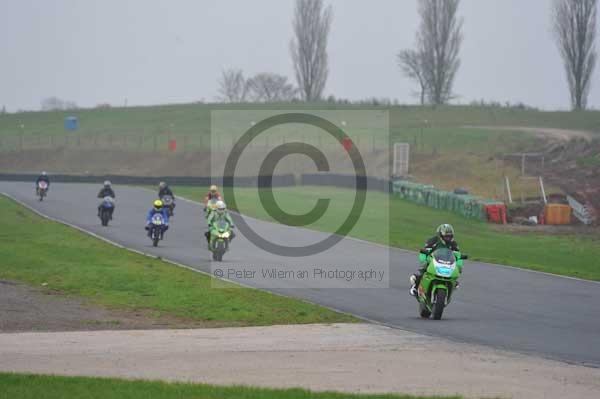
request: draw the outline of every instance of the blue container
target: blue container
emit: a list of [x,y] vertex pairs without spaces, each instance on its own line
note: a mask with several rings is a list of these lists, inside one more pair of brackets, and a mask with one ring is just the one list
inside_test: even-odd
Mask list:
[[74,116],[69,116],[64,119],[64,126],[65,130],[70,131],[74,131],[78,130],[79,125],[78,122],[78,118]]

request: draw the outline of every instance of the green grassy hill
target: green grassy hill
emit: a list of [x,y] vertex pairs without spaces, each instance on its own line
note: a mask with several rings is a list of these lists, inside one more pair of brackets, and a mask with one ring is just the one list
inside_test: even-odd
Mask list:
[[[365,156],[385,162],[383,155],[391,142],[408,142],[411,146],[410,174],[417,180],[447,190],[463,186],[476,194],[489,197],[504,198],[503,176],[509,176],[517,197],[538,195],[539,188],[530,181],[519,181],[520,167],[517,163],[503,163],[503,154],[518,152],[538,152],[544,148],[547,140],[529,132],[504,130],[500,127],[539,127],[584,130],[600,136],[600,111],[568,112],[546,112],[523,108],[506,108],[487,106],[453,106],[435,107],[405,106],[383,107],[300,103],[296,104],[186,104],[139,107],[86,109],[60,112],[31,112],[0,115],[0,153],[8,154],[0,162],[0,171],[43,170],[72,173],[85,169],[93,173],[152,174],[135,162],[132,153],[154,153],[155,163],[162,174],[185,175],[207,173],[197,168],[191,171],[181,167],[176,161],[182,159],[178,153],[189,153],[185,164],[201,165],[209,149],[214,157],[223,157],[229,153],[233,139],[256,119],[243,111],[253,112],[257,115],[266,110],[327,111],[326,117],[343,126]],[[295,138],[324,149],[327,141],[310,129],[289,125],[279,129],[273,139],[260,138],[253,145],[270,147]],[[64,128],[64,117],[76,115],[81,123],[78,133],[67,133]],[[177,153],[167,154],[169,138],[177,139]],[[220,119],[215,120],[211,120],[211,111],[220,111]],[[559,192],[556,187],[548,186],[547,192]],[[107,153],[115,156],[105,162]],[[389,120],[385,120],[385,111],[389,111]],[[373,112],[350,113],[357,110]],[[385,126],[389,123],[389,136]],[[481,128],[464,128],[468,125]]]
[[547,127],[586,130],[600,133],[600,111],[570,112],[547,112],[528,109],[468,106],[421,107],[417,106],[374,107],[362,106],[348,106],[321,104],[255,104],[239,105],[207,104],[181,104],[140,107],[88,109],[48,112],[28,112],[0,115],[0,136],[13,135],[23,133],[29,135],[51,135],[60,136],[64,134],[63,120],[67,116],[73,115],[79,117],[81,134],[154,135],[169,132],[180,135],[201,134],[209,134],[210,111],[243,109],[248,110],[280,109],[299,110],[327,110],[331,111],[365,109],[390,111],[390,127],[393,135],[399,134],[405,129],[456,127],[468,125],[515,126]]

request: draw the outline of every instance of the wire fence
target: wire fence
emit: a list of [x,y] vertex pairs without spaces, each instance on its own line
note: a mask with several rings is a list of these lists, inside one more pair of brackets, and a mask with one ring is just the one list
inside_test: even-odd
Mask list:
[[[176,152],[221,151],[230,151],[237,140],[234,136],[224,135],[176,135],[122,135],[100,134],[88,135],[78,134],[55,136],[57,135],[34,135],[22,134],[20,135],[0,135],[0,152],[16,152],[40,150],[108,150],[131,152]],[[279,137],[267,137],[255,140],[250,143],[248,149],[270,149],[282,144],[294,141],[310,144],[322,149],[331,149],[338,144],[324,139],[319,136],[307,137],[296,137],[283,136]],[[353,143],[360,151],[372,152],[389,149],[389,143],[386,137],[370,136],[360,136],[353,139]]]

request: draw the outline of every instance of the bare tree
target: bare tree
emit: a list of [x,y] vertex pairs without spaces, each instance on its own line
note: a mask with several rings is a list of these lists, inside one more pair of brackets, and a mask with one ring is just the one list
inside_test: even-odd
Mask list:
[[219,81],[219,100],[226,102],[243,102],[247,100],[248,90],[248,81],[244,78],[242,70],[238,69],[228,69],[222,71],[222,75]]
[[294,66],[296,79],[299,88],[305,101],[313,101],[321,99],[326,83],[328,75],[328,65],[327,44],[332,18],[331,5],[324,9],[322,0],[296,0],[293,23],[293,28],[295,36],[290,43],[290,49]]
[[414,50],[407,49],[401,51],[397,56],[398,65],[399,65],[405,75],[419,84],[420,88],[419,96],[421,105],[424,105],[427,86],[424,74],[423,58],[422,54]]
[[462,43],[462,31],[463,19],[458,17],[457,13],[460,0],[419,0],[419,14],[421,18],[420,28],[417,34],[417,52],[422,58],[423,73],[428,99],[432,104],[446,104],[453,96],[452,87],[456,73],[460,65],[459,51]]
[[597,56],[595,48],[596,28],[597,0],[555,0],[553,8],[553,28],[557,44],[564,63],[570,93],[572,108],[578,110],[587,107],[587,98],[590,90],[591,80],[596,62]]
[[273,73],[260,73],[248,80],[248,86],[249,94],[254,101],[265,102],[285,102],[290,101],[295,97],[297,90],[293,85],[287,82],[287,77]]

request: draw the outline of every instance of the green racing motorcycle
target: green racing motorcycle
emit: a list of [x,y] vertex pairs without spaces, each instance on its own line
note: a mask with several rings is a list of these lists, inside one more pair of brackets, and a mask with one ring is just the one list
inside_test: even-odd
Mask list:
[[469,257],[457,251],[453,251],[447,248],[440,248],[432,252],[427,250],[420,250],[419,260],[423,263],[427,263],[427,267],[417,288],[417,299],[419,303],[419,313],[422,318],[428,318],[432,315],[434,320],[440,320],[445,307],[451,302],[454,292],[458,285],[458,279],[462,273],[463,261]]
[[227,252],[229,248],[229,244],[232,237],[232,233],[231,226],[226,220],[222,219],[218,220],[210,226],[210,234],[209,249],[212,253],[213,260],[218,261],[222,261],[223,255]]

